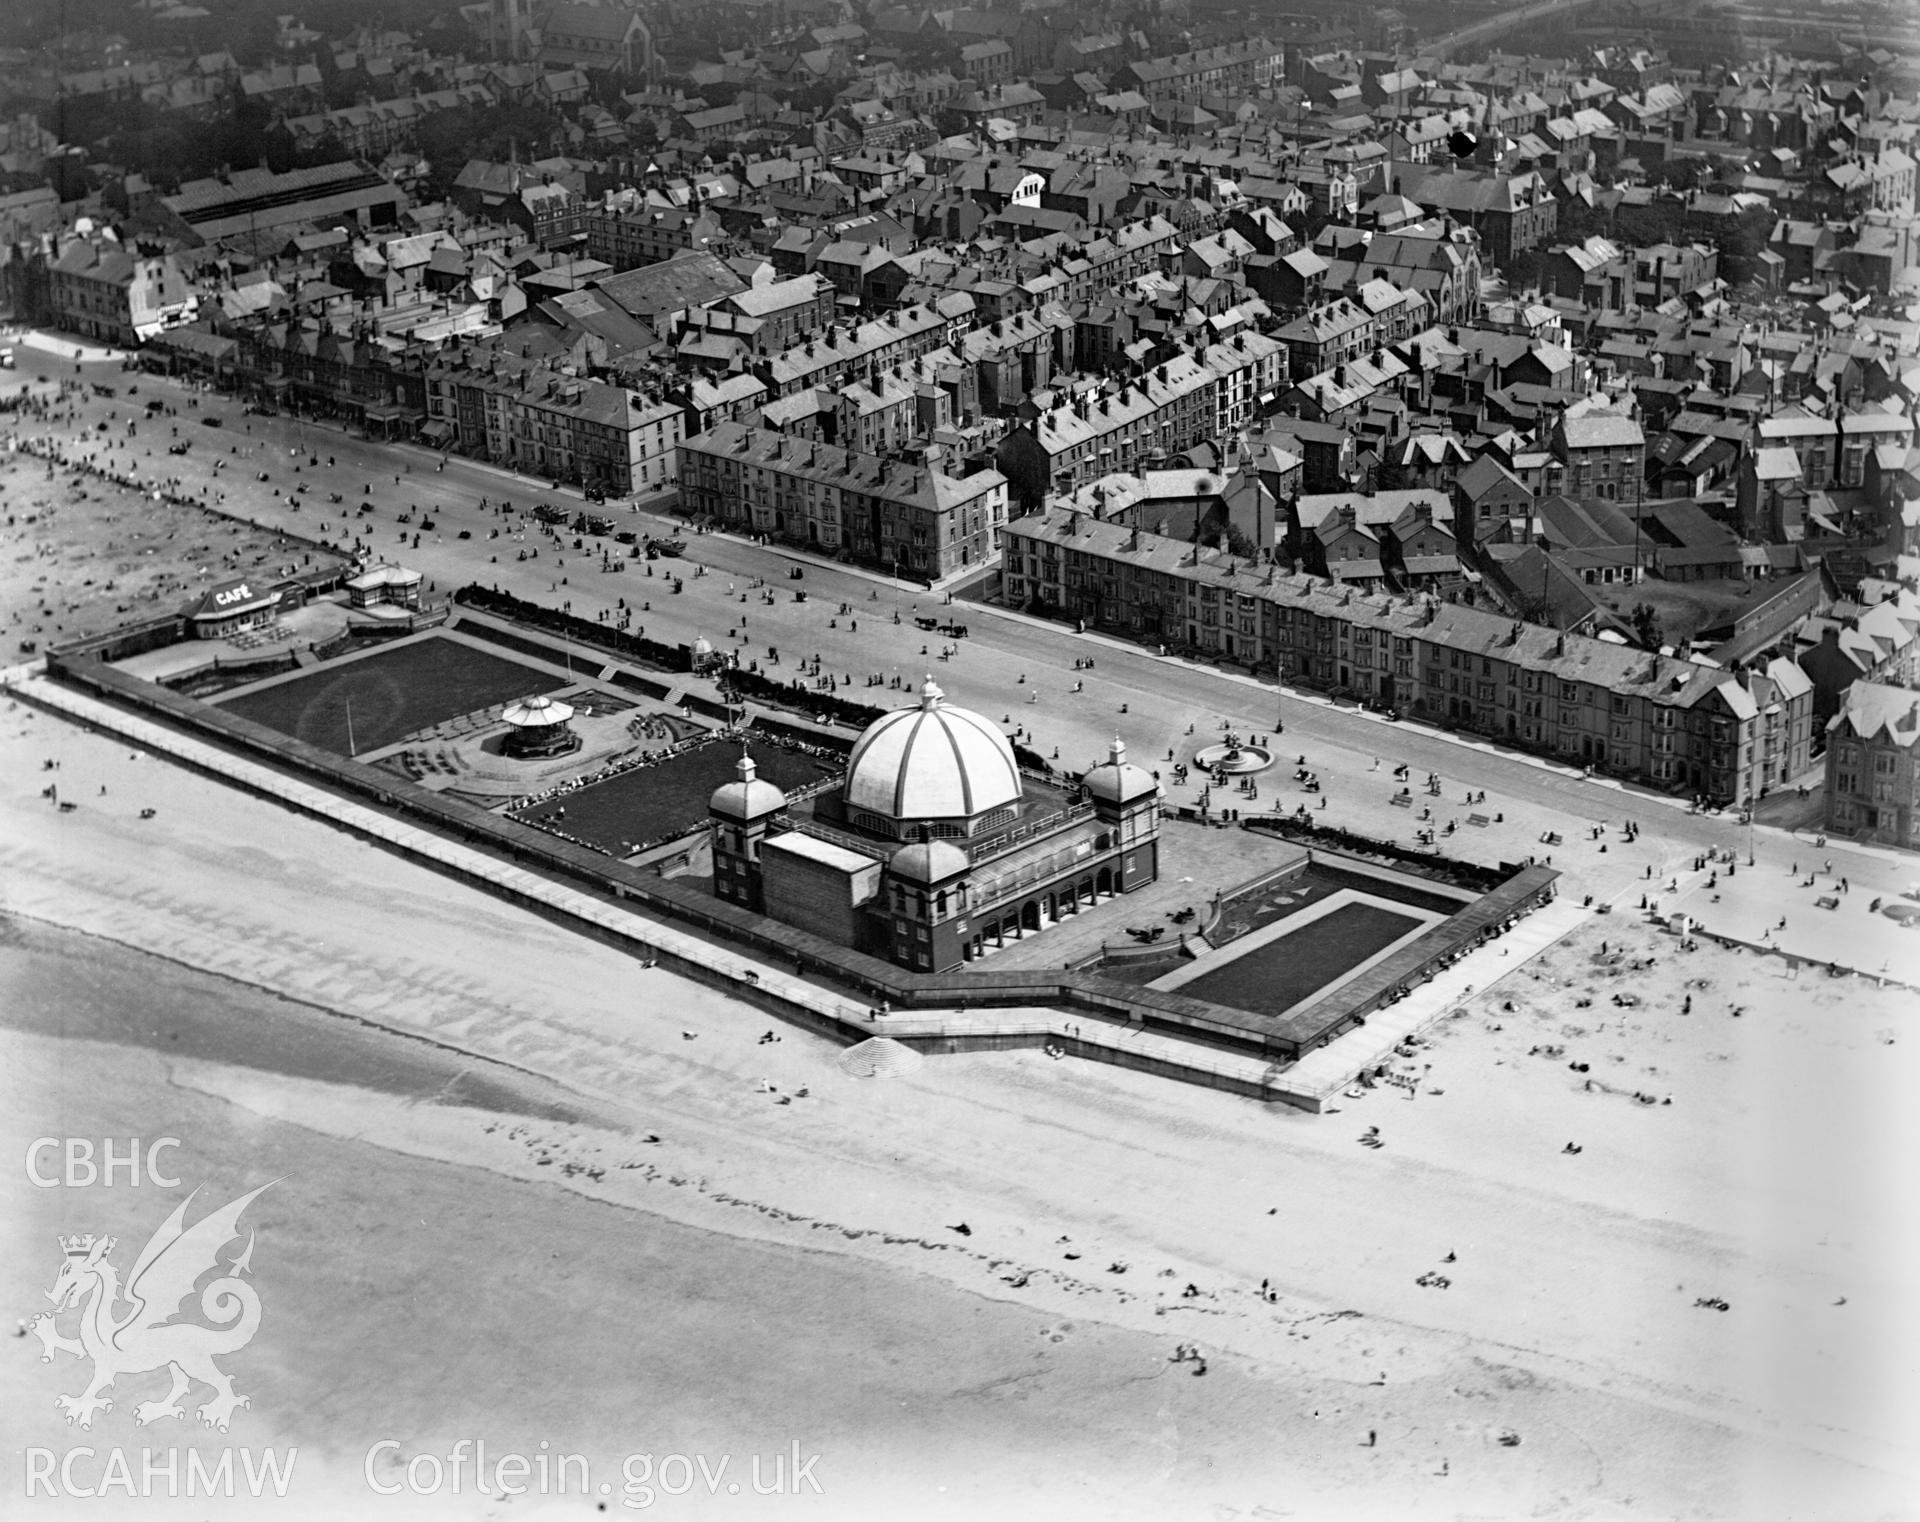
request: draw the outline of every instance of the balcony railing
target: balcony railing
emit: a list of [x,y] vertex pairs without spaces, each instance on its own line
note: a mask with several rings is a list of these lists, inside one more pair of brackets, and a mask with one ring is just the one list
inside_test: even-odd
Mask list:
[[[979,837],[940,837],[961,848],[971,857],[1000,854],[1031,839],[1069,828],[1095,815],[1093,803],[1081,802]],[[885,860],[897,847],[895,843],[836,829],[808,815],[775,815],[775,826],[794,829],[811,837],[876,860]],[[1022,875],[1023,883],[1058,867],[1035,873],[1030,871]],[[996,878],[996,895],[1000,883]]]
[[1065,847],[1010,873],[973,879],[969,907],[972,912],[985,912],[1030,888],[1035,884],[1070,872],[1080,859],[1076,852]]
[[976,838],[968,843],[971,853],[985,854],[999,852],[1045,833],[1066,828],[1092,816],[1095,808],[1090,802],[1081,802]]
[[809,815],[777,815],[774,822],[791,828],[819,840],[876,860],[884,860],[889,853],[888,843],[834,829],[819,823]]

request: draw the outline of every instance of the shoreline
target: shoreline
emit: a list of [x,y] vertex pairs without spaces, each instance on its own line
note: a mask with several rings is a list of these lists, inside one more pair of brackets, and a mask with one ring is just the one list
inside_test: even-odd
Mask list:
[[[500,1058],[417,1031],[295,997],[268,984],[232,972],[206,969],[181,956],[114,936],[0,905],[0,934],[8,924],[19,924],[49,935],[68,936],[114,948],[119,952],[150,959],[181,972],[218,979],[243,993],[302,1010],[314,1018],[329,1022],[343,1022],[358,1034],[391,1039],[445,1058],[481,1063],[524,1084],[554,1087],[552,1081],[532,1068],[518,1067]],[[565,1090],[570,1101],[585,1108],[588,1097]],[[5,1013],[0,1011],[0,1029],[8,1028]]]
[[[727,1274],[722,1261],[730,1256],[778,1264],[777,1277],[806,1296],[806,1281],[822,1275],[837,1280],[852,1276],[866,1286],[855,1321],[869,1321],[876,1294],[918,1310],[936,1325],[965,1326],[967,1343],[986,1335],[1001,1344],[1031,1337],[1048,1369],[1024,1371],[1025,1354],[981,1384],[968,1406],[987,1398],[987,1415],[971,1414],[969,1427],[986,1420],[995,1440],[943,1468],[918,1441],[903,1446],[891,1439],[879,1442],[877,1453],[848,1448],[861,1423],[838,1434],[838,1455],[843,1473],[850,1465],[881,1472],[877,1482],[830,1488],[821,1515],[871,1516],[909,1496],[916,1516],[974,1516],[981,1506],[1016,1500],[1034,1486],[1011,1479],[1008,1467],[996,1470],[991,1461],[1018,1430],[1030,1428],[1031,1397],[1023,1394],[1010,1401],[989,1392],[1017,1390],[1032,1381],[1074,1379],[1072,1349],[1091,1349],[1103,1371],[1087,1387],[1062,1401],[1106,1403],[1129,1385],[1178,1377],[1170,1392],[1185,1395],[1190,1382],[1165,1361],[1168,1331],[1156,1334],[1114,1325],[1097,1315],[1089,1322],[1085,1305],[1066,1311],[1023,1303],[954,1284],[948,1275],[907,1262],[864,1257],[837,1240],[833,1245],[793,1239],[795,1229],[838,1229],[827,1223],[801,1223],[774,1211],[759,1230],[714,1225],[712,1205],[752,1206],[708,1191],[696,1196],[699,1183],[659,1170],[635,1199],[598,1197],[576,1181],[555,1179],[535,1162],[535,1147],[565,1147],[581,1155],[608,1144],[609,1133],[573,1124],[526,1123],[517,1116],[459,1106],[171,1055],[159,1042],[129,1046],[90,1037],[49,1035],[10,1027],[0,1033],[16,1081],[51,1080],[39,1091],[58,1087],[61,1078],[85,1088],[88,1099],[74,1108],[91,1108],[95,1096],[126,1081],[114,1071],[128,1066],[161,1069],[164,1089],[182,1101],[191,1124],[180,1127],[202,1138],[210,1127],[250,1138],[247,1146],[234,1150],[197,1141],[181,1152],[190,1164],[175,1169],[184,1176],[210,1162],[216,1175],[243,1169],[243,1176],[224,1188],[236,1189],[263,1166],[279,1173],[290,1154],[305,1160],[280,1189],[282,1218],[267,1217],[261,1231],[260,1281],[277,1286],[286,1278],[289,1253],[299,1252],[298,1236],[310,1235],[315,1224],[328,1239],[359,1234],[351,1221],[311,1223],[303,1230],[301,1217],[317,1207],[304,1201],[297,1213],[288,1208],[302,1190],[311,1196],[313,1174],[412,1179],[423,1169],[444,1174],[449,1188],[466,1197],[487,1200],[489,1213],[511,1218],[529,1210],[552,1222],[586,1214],[576,1225],[611,1240],[666,1235],[685,1244],[679,1254],[695,1278],[767,1283],[766,1274]],[[280,1357],[266,1385],[257,1372],[250,1382],[271,1425],[267,1437],[300,1447],[308,1474],[320,1483],[324,1496],[301,1488],[320,1514],[362,1490],[358,1460],[367,1439],[393,1431],[407,1433],[406,1452],[444,1452],[455,1436],[492,1428],[495,1447],[532,1446],[523,1436],[527,1418],[515,1410],[521,1363],[511,1356],[490,1359],[504,1388],[465,1392],[465,1414],[436,1409],[413,1418],[413,1428],[395,1427],[390,1410],[383,1426],[379,1406],[358,1418],[330,1418],[323,1429],[275,1413],[300,1408],[299,1357]],[[1049,1514],[1070,1517],[1164,1516],[1184,1501],[1245,1506],[1284,1479],[1241,1449],[1236,1439],[1217,1434],[1199,1445],[1213,1456],[1173,1492],[1160,1491],[1152,1474],[1122,1456],[1140,1432],[1110,1435],[1096,1426],[1080,1432],[1066,1452],[1090,1446],[1100,1454],[1098,1469],[1117,1464],[1121,1474],[1097,1485],[1091,1458],[1078,1461],[1079,1478],[1058,1490],[1039,1485]],[[1235,1401],[1251,1399],[1267,1409],[1268,1419],[1285,1421],[1298,1389],[1273,1390],[1259,1361],[1215,1352],[1208,1384],[1191,1386],[1196,1398],[1233,1388]],[[223,1441],[197,1431],[132,1433],[116,1426],[112,1415],[98,1419],[94,1433],[79,1435],[51,1425],[35,1434],[39,1442],[185,1439],[195,1450],[216,1454]],[[352,1312],[309,1282],[282,1293],[278,1305],[293,1296],[297,1338],[308,1339]],[[611,1462],[611,1443],[622,1428],[618,1407],[599,1419],[569,1418],[572,1446],[592,1456],[596,1475]],[[55,1205],[63,1219],[38,1222],[36,1226],[67,1228],[68,1218],[102,1206],[102,1199],[45,1194],[13,1202],[10,1218],[18,1225]],[[1343,1515],[1338,1490],[1326,1490],[1308,1474],[1283,1477],[1293,1494],[1313,1490],[1316,1515]],[[1321,1414],[1293,1414],[1293,1420],[1317,1423],[1345,1416],[1343,1381],[1322,1379]],[[64,1360],[49,1369],[35,1363],[26,1386],[74,1387],[73,1365]],[[721,1444],[735,1453],[753,1441],[724,1422],[716,1429],[709,1418],[695,1420],[705,1430],[699,1441]],[[1028,1432],[1027,1445],[1044,1450],[1060,1448],[1063,1429],[1077,1426],[1055,1408],[1044,1435]],[[812,1367],[785,1370],[787,1379],[806,1379],[789,1406],[794,1411],[816,1404]],[[923,1370],[888,1357],[902,1392],[930,1388]],[[687,1188],[691,1211],[662,1208],[658,1183]],[[240,1415],[226,1443],[248,1436],[257,1446],[262,1436],[249,1412]],[[374,1166],[337,1166],[315,1156],[338,1146]],[[969,1361],[958,1343],[945,1346],[942,1375],[931,1381],[934,1390],[953,1375],[944,1360]],[[127,1247],[142,1240],[136,1222],[151,1227],[138,1209],[126,1216]],[[13,1263],[4,1278],[12,1282],[21,1266],[51,1267],[45,1252],[24,1254],[28,1264]],[[493,1243],[473,1243],[465,1256],[473,1269],[495,1248]],[[8,967],[23,949],[12,937],[0,951],[0,967]],[[694,1438],[681,1434],[683,1417],[666,1421],[675,1443],[693,1444]],[[17,1406],[3,1421],[16,1434],[29,1423]],[[295,1134],[263,1147],[259,1127]],[[747,1338],[762,1351],[769,1350],[768,1328],[758,1328]],[[152,1376],[126,1380],[127,1393],[144,1394]],[[433,1261],[442,1256],[442,1247],[431,1240],[417,1249]],[[64,947],[29,947],[28,951],[53,961]],[[557,1499],[546,1509],[534,1503],[531,1514],[565,1511]],[[390,1229],[377,1215],[370,1229],[383,1238]],[[80,932],[29,932],[62,941]],[[157,1203],[150,1197],[136,1202],[150,1218]],[[488,1137],[496,1149],[491,1156],[475,1155]],[[1154,1493],[1130,1502],[1128,1492],[1149,1487]],[[227,1114],[217,1125],[206,1114],[209,1106]],[[490,1317],[487,1329],[507,1339],[505,1329]],[[145,953],[124,951],[131,963],[149,960]],[[574,1240],[578,1231],[562,1231],[551,1240]],[[1135,1411],[1132,1422],[1152,1417],[1152,1411]],[[355,1185],[353,1195],[382,1192]],[[615,1208],[612,1220],[594,1206]],[[1077,1504],[1074,1493],[1096,1490]],[[89,1128],[112,1132],[110,1121]],[[206,976],[183,969],[195,983]],[[1042,1452],[1031,1454],[1039,1473]],[[455,1264],[437,1264],[437,1275]],[[937,1475],[943,1484],[921,1484]],[[1066,1455],[1048,1454],[1056,1464]],[[698,1510],[673,1515],[706,1515]]]

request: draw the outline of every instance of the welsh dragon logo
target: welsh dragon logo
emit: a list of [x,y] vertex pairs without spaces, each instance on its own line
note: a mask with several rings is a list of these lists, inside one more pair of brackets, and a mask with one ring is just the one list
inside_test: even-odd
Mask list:
[[[251,1405],[213,1359],[245,1347],[257,1333],[261,1317],[260,1298],[242,1276],[249,1272],[254,1241],[250,1230],[245,1249],[225,1264],[217,1256],[226,1242],[237,1239],[236,1219],[271,1183],[242,1196],[187,1228],[184,1217],[199,1189],[182,1201],[141,1250],[123,1287],[110,1257],[117,1238],[86,1236],[60,1238],[65,1260],[47,1296],[55,1308],[34,1317],[30,1329],[43,1345],[42,1362],[52,1362],[56,1350],[93,1361],[93,1378],[83,1394],[54,1397],[69,1424],[91,1429],[94,1413],[114,1409],[108,1393],[120,1375],[171,1369],[172,1387],[164,1399],[140,1401],[132,1413],[141,1426],[170,1417],[185,1418],[181,1399],[196,1382],[212,1387],[214,1396],[196,1410],[201,1423],[225,1433],[236,1408]],[[174,1320],[203,1277],[220,1272],[199,1294],[199,1310],[212,1326]],[[56,1318],[77,1306],[80,1317],[78,1340],[60,1335]]]

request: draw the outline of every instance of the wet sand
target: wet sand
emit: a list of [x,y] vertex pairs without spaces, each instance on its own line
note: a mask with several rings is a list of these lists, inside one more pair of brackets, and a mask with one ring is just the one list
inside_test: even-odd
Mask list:
[[[254,1211],[261,1239],[254,1272],[269,1314],[253,1346],[227,1360],[255,1405],[237,1418],[230,1440],[299,1445],[304,1480],[293,1496],[323,1510],[367,1494],[358,1469],[369,1445],[390,1435],[412,1452],[444,1453],[462,1435],[530,1454],[544,1438],[613,1474],[628,1451],[766,1455],[794,1440],[822,1455],[823,1515],[881,1492],[979,1501],[991,1455],[1006,1463],[1036,1442],[1018,1386],[1040,1381],[1108,1386],[1156,1369],[1145,1339],[1072,1326],[1058,1345],[1041,1334],[1042,1318],[823,1254],[797,1253],[690,1229],[641,1211],[608,1209],[537,1181],[407,1156],[408,1143],[372,1146],[349,1135],[380,1130],[392,1096],[178,1057],[145,1042],[53,1041],[9,1031],[8,1070],[59,1129],[83,1135],[182,1134],[177,1171],[217,1203],[267,1177],[284,1177]],[[57,1263],[56,1231],[111,1228],[133,1249],[157,1220],[156,1195],[29,1193],[10,1180],[10,1217],[24,1228],[9,1257],[8,1303],[26,1305]],[[224,1018],[279,1018],[191,973],[136,958],[137,1020],[204,1022],[210,1001]],[[74,1364],[29,1362],[38,1344],[15,1341],[11,1441],[63,1444],[79,1437],[30,1417],[56,1391],[78,1388]],[[72,943],[30,932],[0,954],[10,995],[57,990]],[[435,1107],[408,1128],[457,1151],[462,1135],[519,1120],[460,1108],[426,1092],[428,1074],[407,1057],[414,1103]],[[1051,1410],[1043,1444],[1072,1475],[1106,1445],[1097,1409]],[[936,1397],[911,1351],[955,1337]],[[154,1441],[108,1414],[88,1440]],[[216,1454],[222,1441],[190,1432],[177,1439]],[[619,1134],[566,1128],[579,1145]],[[144,1396],[154,1377],[123,1382]]]
[[[186,1141],[167,1166],[214,1205],[269,1178],[281,1179],[247,1218],[261,1233],[254,1274],[268,1312],[254,1344],[225,1361],[253,1402],[228,1435],[132,1429],[121,1414],[132,1400],[159,1394],[159,1376],[127,1377],[121,1405],[85,1437],[61,1428],[49,1402],[85,1383],[70,1359],[43,1366],[34,1340],[12,1340],[8,1446],[170,1442],[214,1458],[228,1442],[299,1447],[294,1514],[328,1514],[369,1494],[361,1472],[367,1448],[389,1436],[407,1453],[446,1454],[460,1437],[483,1437],[493,1451],[534,1453],[543,1437],[617,1480],[628,1453],[730,1455],[738,1473],[799,1441],[826,1494],[781,1500],[808,1515],[976,1516],[990,1507],[1043,1505],[1050,1516],[1162,1516],[1216,1503],[1242,1508],[1319,1492],[1286,1448],[1301,1441],[1300,1396],[1229,1360],[1200,1380],[1168,1360],[1165,1339],[976,1297],[925,1275],[688,1228],[646,1210],[585,1199],[540,1177],[536,1157],[552,1151],[619,1164],[647,1153],[630,1132],[559,1117],[547,1084],[473,1072],[474,1063],[153,957],[41,926],[0,919],[9,1156],[19,1156],[36,1129],[92,1137],[178,1135]],[[27,1308],[52,1276],[60,1232],[114,1230],[127,1260],[177,1196],[153,1190],[38,1191],[9,1174],[6,1304]],[[668,1515],[759,1515],[767,1499],[686,1497]],[[453,1161],[480,1137],[539,1138],[477,1164]],[[248,1067],[208,1059],[221,1046],[247,1049]],[[483,1514],[476,1499],[438,1498],[454,1513]],[[1315,1514],[1339,1515],[1337,1494],[1317,1493]]]

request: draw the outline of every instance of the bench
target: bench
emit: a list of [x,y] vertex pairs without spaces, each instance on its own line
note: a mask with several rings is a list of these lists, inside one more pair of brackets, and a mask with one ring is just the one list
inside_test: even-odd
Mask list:
[[1475,813],[1469,815],[1467,822],[1470,826],[1481,827],[1488,827],[1491,821],[1483,814]]
[[1563,842],[1560,834],[1549,830],[1543,833],[1540,839],[1540,843],[1550,846],[1559,846]]
[[1816,907],[1825,910],[1837,910],[1839,906],[1839,898],[1835,896],[1824,896],[1816,899]]
[[1412,800],[1409,794],[1394,794],[1390,801],[1392,806],[1407,808],[1411,808]]

